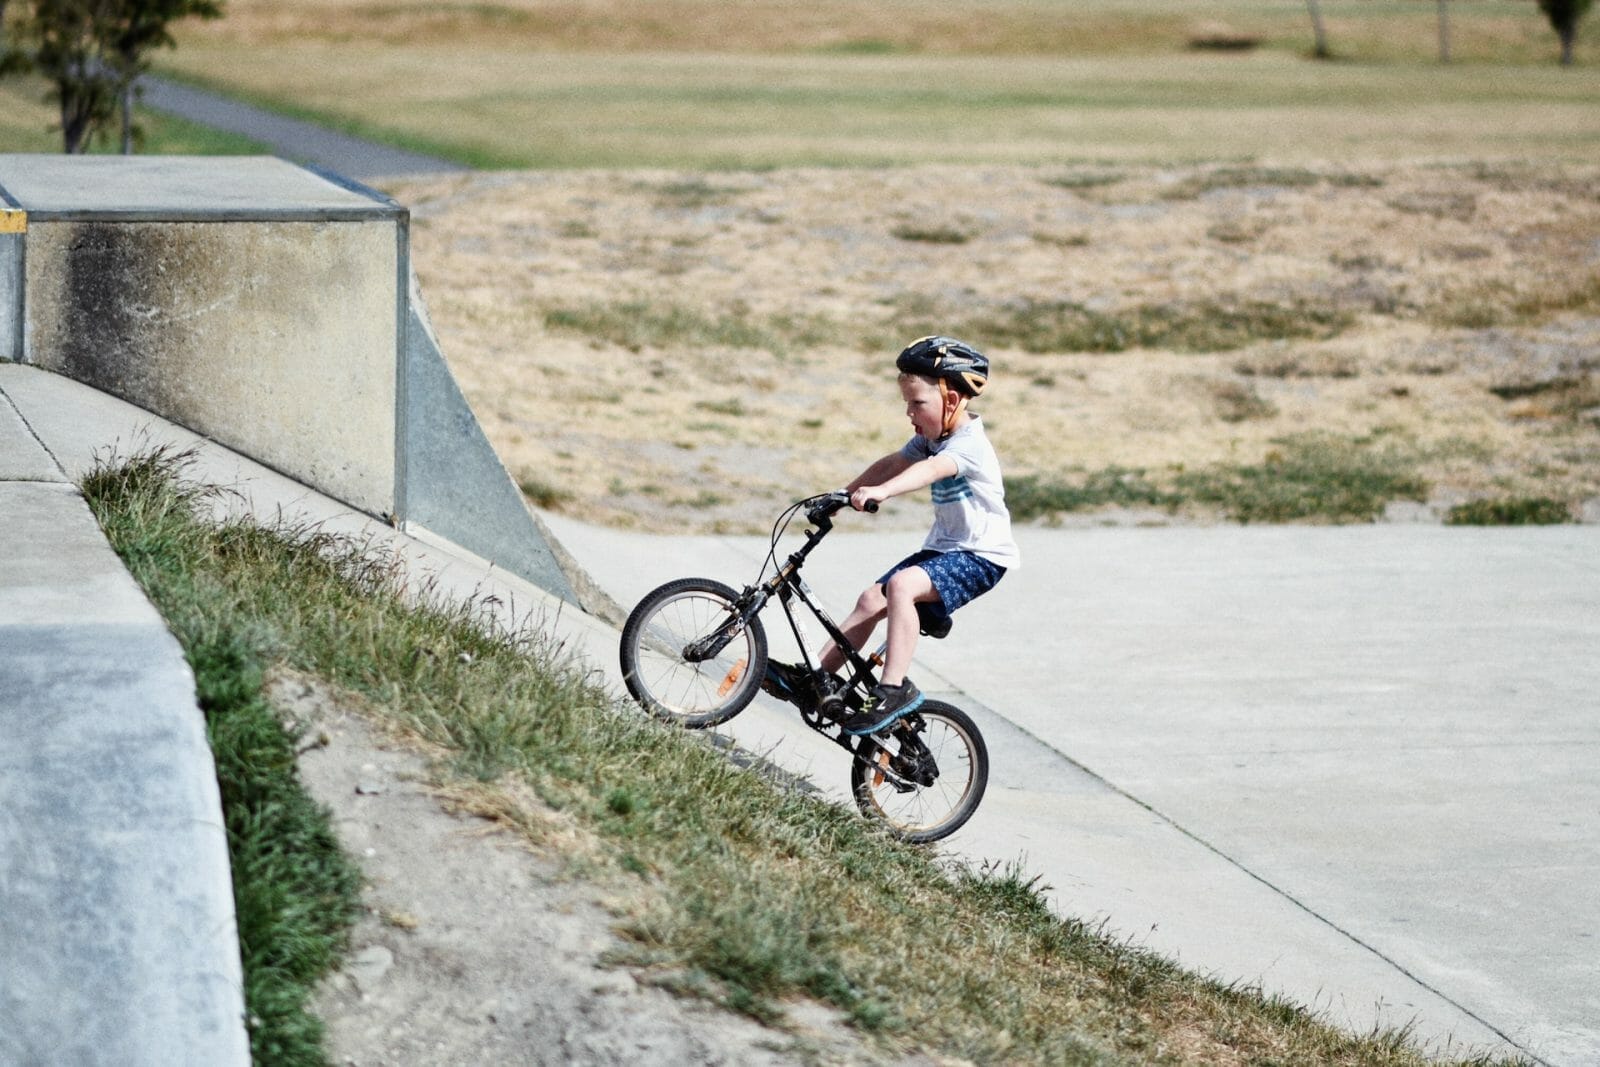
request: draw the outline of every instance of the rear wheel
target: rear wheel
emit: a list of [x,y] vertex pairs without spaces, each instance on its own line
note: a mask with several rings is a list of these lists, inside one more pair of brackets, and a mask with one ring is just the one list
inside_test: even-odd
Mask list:
[[852,765],[851,782],[856,804],[867,817],[883,822],[896,837],[915,843],[936,841],[956,831],[972,816],[983,796],[987,785],[988,757],[985,742],[971,718],[963,711],[942,701],[927,700],[884,734],[863,738]]
[[[753,700],[767,669],[767,643],[759,618],[740,625],[736,604],[739,594],[723,583],[703,578],[686,578],[667,583],[644,597],[631,613],[623,629],[620,648],[621,667],[626,688],[644,709],[661,718],[695,728],[709,727],[730,720]],[[692,647],[710,637],[720,648],[713,652]]]

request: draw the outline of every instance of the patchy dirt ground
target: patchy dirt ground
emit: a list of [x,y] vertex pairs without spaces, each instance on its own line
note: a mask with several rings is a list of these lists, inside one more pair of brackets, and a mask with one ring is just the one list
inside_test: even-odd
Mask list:
[[367,876],[366,913],[353,931],[350,958],[319,993],[315,1010],[327,1025],[330,1060],[349,1067],[479,1067],[483,1065],[700,1065],[881,1064],[934,1067],[930,1059],[890,1060],[861,1044],[833,1011],[812,1003],[786,1004],[786,1029],[775,1030],[697,999],[677,997],[627,969],[605,965],[606,954],[619,944],[611,926],[632,906],[624,890],[569,873],[585,849],[575,837],[560,849],[538,850],[488,813],[485,795],[440,784],[429,753],[418,743],[387,732],[351,699],[302,674],[280,669],[267,690],[275,708],[321,741],[303,752],[299,763],[308,791],[331,810],[339,839]]
[[[1009,473],[1072,481],[1113,466],[1146,471],[1154,481],[1205,464],[1258,463],[1288,435],[1311,430],[1406,445],[1432,487],[1432,508],[1483,496],[1548,495],[1580,506],[1600,490],[1600,167],[1461,162],[1387,166],[1334,163],[1318,167],[816,169],[694,174],[643,171],[502,173],[388,183],[386,189],[413,210],[412,258],[449,361],[497,450],[535,502],[589,520],[658,531],[764,529],[779,502],[841,484],[908,434],[892,375],[892,356],[905,341],[936,329],[961,333],[995,358],[996,383],[981,407]],[[1121,351],[1093,351],[1110,329]]]

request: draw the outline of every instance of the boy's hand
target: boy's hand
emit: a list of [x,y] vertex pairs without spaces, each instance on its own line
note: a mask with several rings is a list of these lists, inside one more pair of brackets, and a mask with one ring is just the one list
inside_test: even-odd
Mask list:
[[883,492],[880,486],[863,486],[854,490],[850,496],[850,504],[856,511],[877,510],[875,506],[869,508],[869,504],[875,505],[888,498],[889,494]]

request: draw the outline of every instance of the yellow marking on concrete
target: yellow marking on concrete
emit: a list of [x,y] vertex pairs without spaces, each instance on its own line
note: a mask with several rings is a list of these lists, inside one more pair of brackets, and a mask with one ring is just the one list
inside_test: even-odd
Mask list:
[[0,208],[0,234],[25,233],[27,229],[27,215],[25,211]]

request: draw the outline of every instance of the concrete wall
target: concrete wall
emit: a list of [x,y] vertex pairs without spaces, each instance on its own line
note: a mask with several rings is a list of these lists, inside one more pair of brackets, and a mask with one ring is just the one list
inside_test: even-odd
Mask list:
[[371,513],[392,513],[394,508],[398,245],[395,221],[66,221],[34,220],[27,236],[27,361],[138,404]]
[[89,157],[0,155],[0,242],[0,358],[30,363],[93,386],[189,428],[374,516],[419,525],[575,603],[570,583],[455,383],[425,314],[409,260],[409,212],[380,193],[341,178],[268,158]]
[[0,188],[0,360],[19,361],[22,357],[24,262],[23,255],[26,214],[5,198],[4,190]]

